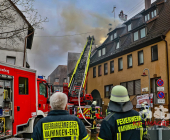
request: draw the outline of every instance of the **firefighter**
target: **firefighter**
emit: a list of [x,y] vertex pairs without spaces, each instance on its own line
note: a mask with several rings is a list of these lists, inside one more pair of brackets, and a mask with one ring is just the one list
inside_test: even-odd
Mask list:
[[53,110],[49,112],[47,117],[43,118],[40,120],[38,122],[35,126],[33,131],[32,140],[90,140],[89,135],[88,135],[84,125],[80,119],[75,116],[69,114],[65,109],[67,102],[67,95],[61,92],[55,92],[50,98],[50,104],[52,109]]
[[97,101],[93,101],[93,102],[90,109],[90,118],[92,126],[91,128],[91,132],[92,134],[97,133],[96,128],[96,118],[95,111],[95,107],[97,103]]
[[108,102],[108,106],[106,110],[106,116],[108,116],[111,112],[111,110],[109,108],[109,104]]
[[110,100],[109,104],[109,108],[112,112],[102,121],[99,135],[98,140],[143,140],[143,135],[146,135],[146,129],[144,121],[141,118],[138,112],[132,109],[134,107],[133,106],[129,98],[127,89],[124,86],[118,85],[112,88]]

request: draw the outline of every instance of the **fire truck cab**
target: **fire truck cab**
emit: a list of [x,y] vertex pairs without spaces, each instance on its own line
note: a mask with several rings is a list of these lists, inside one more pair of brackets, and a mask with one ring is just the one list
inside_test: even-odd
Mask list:
[[32,133],[33,131],[33,127],[39,119],[46,116],[46,114],[50,109],[48,99],[49,101],[48,89],[48,85],[46,81],[42,79],[36,79],[36,71],[34,70],[12,65],[2,62],[0,62],[0,139],[4,139],[7,137],[15,136],[22,133]]

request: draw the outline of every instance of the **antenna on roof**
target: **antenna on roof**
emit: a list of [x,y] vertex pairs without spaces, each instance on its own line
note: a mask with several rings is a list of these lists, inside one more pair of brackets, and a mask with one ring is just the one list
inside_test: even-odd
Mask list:
[[115,12],[116,6],[114,6],[113,9],[112,13],[114,13],[114,23],[115,21]]
[[127,15],[123,13],[123,11],[122,9],[119,15],[119,17],[122,21],[126,21],[127,19]]

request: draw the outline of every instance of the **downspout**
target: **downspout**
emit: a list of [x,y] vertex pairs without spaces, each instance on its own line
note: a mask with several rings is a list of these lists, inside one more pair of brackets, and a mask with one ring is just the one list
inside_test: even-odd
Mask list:
[[169,89],[170,85],[168,84],[170,84],[169,79],[169,66],[168,53],[168,44],[164,37],[162,35],[161,37],[163,41],[165,41],[166,46],[166,50],[167,64],[167,71],[168,85],[168,103],[169,101],[168,108],[170,112],[170,96]]
[[27,43],[26,39],[35,32],[33,30],[33,32],[26,36],[25,39],[24,54],[23,63],[23,68],[25,63],[25,59],[26,47],[26,43]]

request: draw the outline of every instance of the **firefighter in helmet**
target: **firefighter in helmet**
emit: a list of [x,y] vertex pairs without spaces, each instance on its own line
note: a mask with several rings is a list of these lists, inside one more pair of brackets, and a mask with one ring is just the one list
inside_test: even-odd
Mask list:
[[96,128],[96,121],[95,108],[96,104],[97,106],[97,101],[93,101],[90,109],[90,118],[92,126],[91,129],[91,133],[97,133]]
[[106,110],[106,116],[108,116],[111,112],[111,110],[109,108],[109,104],[108,102],[108,106]]
[[129,98],[127,89],[124,86],[118,85],[112,88],[110,100],[109,104],[109,108],[112,112],[102,121],[99,135],[98,140],[142,140],[145,138],[142,136],[146,134],[145,123],[141,118],[138,112],[132,109],[134,107],[133,106]]

